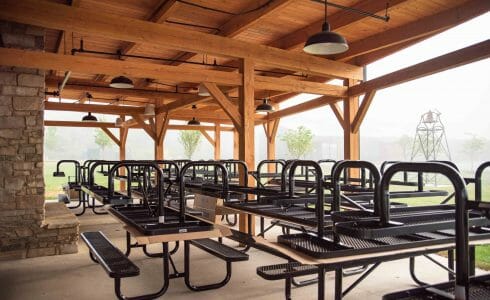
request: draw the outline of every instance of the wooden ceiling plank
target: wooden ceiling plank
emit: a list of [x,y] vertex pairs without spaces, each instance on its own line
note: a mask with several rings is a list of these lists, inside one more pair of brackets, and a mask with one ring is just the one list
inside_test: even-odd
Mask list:
[[[269,44],[270,46],[288,50],[294,49],[300,46],[304,45],[307,37],[319,32],[321,29],[324,21],[322,19],[315,22],[296,31],[282,37]],[[367,18],[367,16],[346,11],[340,10],[340,11],[328,17],[329,24],[331,25],[331,30],[335,31],[360,20]],[[380,12],[386,10],[386,1],[372,0],[364,0],[356,3],[353,7],[362,10],[372,12]],[[390,7],[393,7],[408,0],[390,0]]]
[[453,68],[480,60],[490,57],[490,40],[486,40],[481,42],[443,55],[420,63],[379,77],[359,84],[351,87],[348,92],[351,97],[370,92],[370,91],[384,89],[399,84]]
[[335,60],[346,61],[354,57],[415,39],[446,29],[451,28],[482,14],[490,10],[490,1],[484,0],[470,0],[461,5],[404,25],[380,33],[355,42],[350,44],[347,52],[335,56]]
[[42,1],[32,0],[19,1],[15,0],[5,0],[0,2],[0,19],[49,28],[65,30],[73,30],[80,33],[138,43],[152,44],[156,46],[196,53],[205,53],[240,58],[252,58],[259,64],[322,76],[329,76],[339,78],[347,78],[362,79],[363,75],[362,69],[356,66],[330,60],[301,53],[295,53],[271,47],[195,31],[187,30],[172,26],[134,19],[90,9],[68,7],[64,5]]
[[[159,4],[156,9],[147,19],[148,21],[156,23],[163,23],[178,6],[178,0],[160,0]],[[141,44],[131,42],[125,44],[121,51],[122,54],[130,54],[138,49]],[[95,79],[97,81],[106,81],[110,76],[103,74],[98,74]]]
[[[218,35],[225,37],[233,38],[243,32],[250,28],[256,24],[262,19],[276,12],[297,0],[276,0],[260,9],[250,13],[244,14],[240,16],[236,16],[232,17],[229,21],[222,25],[219,29]],[[188,52],[187,53],[179,54],[175,59],[187,61],[192,58],[198,54]],[[183,62],[174,62],[173,65],[179,65]],[[252,5],[255,7],[255,3]]]

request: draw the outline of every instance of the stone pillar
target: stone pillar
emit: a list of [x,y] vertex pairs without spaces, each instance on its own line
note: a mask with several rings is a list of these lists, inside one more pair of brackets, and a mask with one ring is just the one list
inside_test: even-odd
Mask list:
[[[0,244],[0,259],[5,257],[16,258],[54,254],[62,252],[59,246],[59,227],[49,230],[45,220],[43,163],[43,127],[45,75],[43,70],[0,66]],[[17,48],[42,51],[44,47],[44,29],[26,25],[0,21],[0,47]],[[73,244],[73,239],[69,237],[69,243]],[[71,231],[65,228],[63,232]]]

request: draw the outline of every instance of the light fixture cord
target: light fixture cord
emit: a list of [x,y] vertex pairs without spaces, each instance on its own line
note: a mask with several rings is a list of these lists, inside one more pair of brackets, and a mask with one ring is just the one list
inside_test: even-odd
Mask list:
[[327,9],[328,5],[326,4],[329,3],[325,0],[324,11],[325,9],[324,18],[324,22],[327,23]]

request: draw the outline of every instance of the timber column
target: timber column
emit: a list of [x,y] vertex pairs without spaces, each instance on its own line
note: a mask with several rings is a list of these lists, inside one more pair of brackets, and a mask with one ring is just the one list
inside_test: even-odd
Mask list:
[[[119,160],[121,161],[126,160],[126,143],[128,132],[128,128],[126,127],[120,127],[119,130]],[[120,180],[120,190],[122,191],[126,190],[126,181],[122,180]],[[124,175],[126,174],[126,168],[122,167],[124,168],[120,168],[119,173],[119,174]],[[125,120],[125,116],[121,114],[120,118],[121,118],[124,123]]]
[[[239,109],[241,120],[240,128],[238,128],[239,144],[239,159],[246,163],[250,171],[254,170],[255,164],[254,151],[255,153],[254,138],[255,114],[254,87],[254,62],[250,59],[240,59],[240,73],[243,75],[242,84],[239,89]],[[239,229],[243,232],[248,232],[248,221],[245,215],[239,215]],[[252,233],[254,233],[254,221],[252,218]],[[249,185],[254,179],[249,175]]]
[[[360,138],[359,131],[354,131],[353,126],[353,122],[356,115],[359,109],[359,96],[349,97],[344,100],[343,115],[344,113],[344,159],[355,160],[360,160]],[[356,80],[347,79],[344,84],[349,87],[357,84]]]

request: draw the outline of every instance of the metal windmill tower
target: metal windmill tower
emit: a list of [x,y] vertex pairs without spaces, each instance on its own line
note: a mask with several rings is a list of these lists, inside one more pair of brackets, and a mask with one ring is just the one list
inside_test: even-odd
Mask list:
[[417,160],[451,160],[451,157],[444,126],[440,118],[441,114],[438,110],[426,112],[421,116],[420,121],[416,129],[416,133],[412,149],[411,159],[412,161]]

